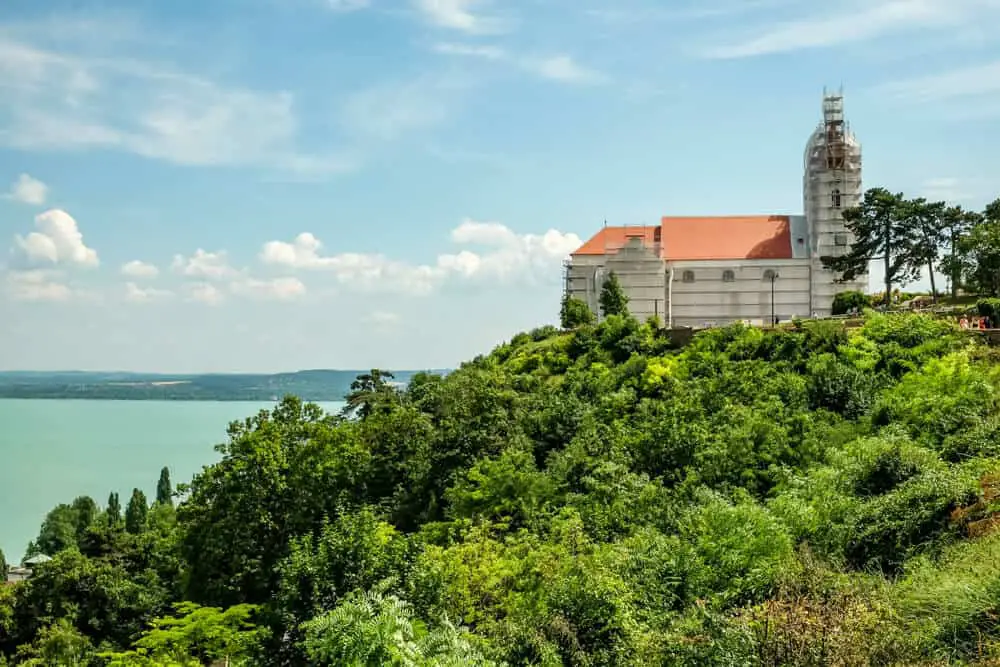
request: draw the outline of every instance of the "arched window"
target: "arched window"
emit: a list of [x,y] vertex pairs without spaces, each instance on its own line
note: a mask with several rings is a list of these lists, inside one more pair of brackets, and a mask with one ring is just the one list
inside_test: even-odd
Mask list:
[[682,275],[682,282],[687,283],[691,283],[695,282],[695,275],[693,271],[689,270],[685,270]]
[[723,271],[722,278],[723,282],[735,282],[735,274],[733,270],[728,269]]
[[777,273],[772,269],[766,269],[763,274],[763,280],[768,281],[774,281],[777,277]]
[[842,197],[841,193],[839,189],[834,189],[831,196],[832,198],[832,204],[834,208],[841,208],[842,201]]

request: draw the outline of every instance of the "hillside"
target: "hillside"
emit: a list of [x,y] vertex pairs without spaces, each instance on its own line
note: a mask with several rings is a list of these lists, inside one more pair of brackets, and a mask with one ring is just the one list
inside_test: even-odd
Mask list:
[[[70,371],[66,372],[0,372],[0,398],[65,399],[160,400],[266,401],[290,394],[308,401],[326,402],[343,400],[356,376],[362,372],[357,370],[305,370],[278,374],[207,374],[183,375]],[[396,381],[406,384],[416,371],[397,371]]]
[[417,373],[403,393],[374,381],[353,396],[356,419],[330,416],[293,398],[231,429],[220,459],[172,497],[164,490],[156,503],[134,495],[124,510],[115,495],[103,509],[84,497],[52,510],[31,551],[53,555],[28,581],[0,590],[0,652],[13,664],[193,665],[227,657],[232,665],[573,665],[988,665],[1000,658],[1000,514],[999,365],[994,351],[930,315],[868,315],[857,330],[821,321],[772,332],[738,326],[703,332],[680,351],[651,326],[618,316],[567,333],[548,328],[526,333],[443,377]]

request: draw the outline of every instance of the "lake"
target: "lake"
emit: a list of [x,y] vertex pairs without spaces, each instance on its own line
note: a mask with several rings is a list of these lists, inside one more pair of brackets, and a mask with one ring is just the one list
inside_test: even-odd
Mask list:
[[[251,416],[261,409],[272,407],[273,403],[188,401],[22,400],[0,398],[0,546],[9,563],[19,562],[29,541],[35,538],[46,513],[61,502],[70,503],[76,496],[89,495],[103,508],[111,491],[118,491],[124,509],[133,488],[141,488],[151,500],[154,496],[161,467],[169,467],[173,483],[186,482],[204,466],[219,460],[213,445],[225,441],[229,422]],[[342,403],[320,403],[328,411],[340,410]]]

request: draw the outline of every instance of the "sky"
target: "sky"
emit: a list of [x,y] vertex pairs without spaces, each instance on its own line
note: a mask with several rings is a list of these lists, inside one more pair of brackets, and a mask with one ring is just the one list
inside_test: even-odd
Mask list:
[[522,331],[557,320],[562,260],[604,224],[654,224],[661,216],[802,212],[802,150],[820,118],[823,88],[843,89],[847,116],[863,147],[864,184],[979,208],[1000,195],[1000,40],[998,0],[372,0],[5,0],[0,5],[0,369],[85,369],[175,372],[266,372],[311,368],[451,368]]

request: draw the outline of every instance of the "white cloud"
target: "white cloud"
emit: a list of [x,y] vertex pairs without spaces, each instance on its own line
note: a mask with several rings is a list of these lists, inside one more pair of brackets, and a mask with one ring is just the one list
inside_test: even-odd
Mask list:
[[358,134],[384,141],[393,140],[408,132],[438,125],[450,116],[457,96],[467,88],[464,82],[449,78],[423,76],[411,81],[386,83],[374,86],[351,95],[347,100],[342,111],[343,122],[352,134]]
[[258,165],[292,171],[335,172],[351,168],[351,161],[339,155],[304,155],[298,149],[299,131],[293,96],[285,91],[259,91],[216,83],[172,68],[124,56],[112,57],[90,57],[42,49],[0,34],[0,115],[7,116],[5,125],[0,131],[0,145],[22,149],[64,150],[98,148],[118,150],[184,165]]
[[14,300],[23,301],[64,301],[69,299],[73,294],[72,290],[64,283],[58,280],[60,276],[57,272],[42,270],[28,270],[24,271],[8,271],[6,277],[6,286],[8,295]]
[[370,4],[370,0],[327,0],[328,7],[337,12],[351,12],[367,8]]
[[15,236],[16,243],[31,262],[46,262],[54,264],[70,264],[89,267],[97,266],[99,262],[96,251],[86,246],[83,241],[83,237],[74,218],[61,209],[51,209],[35,217],[35,224],[39,231],[32,232],[26,237]]
[[946,72],[931,74],[884,84],[877,89],[880,93],[890,96],[913,101],[927,101],[984,96],[1000,93],[1000,60],[988,63],[954,69]]
[[262,280],[250,278],[233,282],[231,286],[233,293],[261,299],[285,301],[297,299],[306,293],[306,286],[296,277],[281,277],[270,280]]
[[753,37],[735,40],[728,44],[712,47],[702,52],[704,56],[712,58],[740,58],[790,52],[810,48],[820,48],[864,41],[894,33],[898,34],[920,29],[948,30],[988,13],[998,5],[992,0],[970,0],[966,2],[951,0],[844,0],[838,3],[815,4],[822,13],[794,20],[776,23],[772,20],[747,30]]
[[186,277],[216,280],[231,278],[240,273],[228,264],[226,251],[210,252],[198,248],[193,256],[187,257],[179,254],[174,257],[171,267],[174,271]]
[[47,199],[48,187],[45,183],[32,177],[26,173],[22,173],[11,187],[10,192],[1,197],[30,205],[43,205]]
[[428,294],[449,279],[484,280],[503,283],[530,282],[558,275],[560,261],[583,243],[577,235],[551,230],[541,235],[516,233],[500,223],[465,220],[451,232],[451,242],[462,245],[485,246],[480,253],[465,249],[458,252],[440,254],[432,264],[411,264],[390,259],[380,255],[349,253],[323,255],[321,242],[312,233],[302,233],[291,242],[273,241],[265,243],[259,256],[262,263],[294,269],[324,270],[333,273],[340,284],[362,290],[392,291],[415,294]]
[[154,265],[137,260],[133,260],[128,262],[121,267],[121,272],[123,275],[135,278],[155,278],[159,273],[159,269]]
[[146,288],[140,287],[132,282],[127,282],[125,286],[125,299],[134,303],[147,303],[157,300],[171,297],[173,295],[172,291],[146,287]]
[[495,32],[503,29],[503,24],[495,18],[485,16],[475,10],[489,4],[488,0],[414,0],[415,5],[429,22],[439,27],[470,33],[480,33]]
[[529,63],[529,67],[538,73],[542,77],[554,80],[573,83],[592,83],[600,81],[602,77],[598,72],[581,66],[571,56],[561,55]]
[[189,300],[213,306],[222,303],[224,296],[222,291],[214,285],[209,283],[195,283],[187,286],[186,288]]
[[493,46],[462,44],[458,43],[442,42],[434,45],[433,50],[439,54],[482,58],[490,60],[499,60],[508,58],[506,51],[501,48]]
[[566,83],[598,83],[606,78],[598,71],[581,66],[570,55],[559,55],[541,58],[525,57],[516,57],[499,47],[482,45],[454,43],[436,43],[432,50],[444,55],[474,58],[498,62],[506,62],[540,77]]

